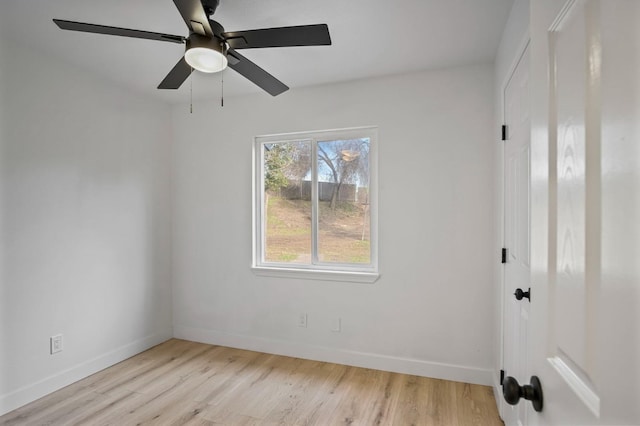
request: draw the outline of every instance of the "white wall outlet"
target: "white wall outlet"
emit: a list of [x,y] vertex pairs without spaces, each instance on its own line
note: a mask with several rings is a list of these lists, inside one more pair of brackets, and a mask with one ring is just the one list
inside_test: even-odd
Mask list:
[[53,354],[60,352],[63,350],[63,338],[62,334],[58,334],[60,335],[51,336],[50,339],[50,353]]
[[332,324],[331,331],[334,332],[341,332],[341,319],[340,317],[336,317],[332,320]]
[[307,315],[306,313],[302,313],[299,315],[298,322],[298,326],[306,328],[307,326]]

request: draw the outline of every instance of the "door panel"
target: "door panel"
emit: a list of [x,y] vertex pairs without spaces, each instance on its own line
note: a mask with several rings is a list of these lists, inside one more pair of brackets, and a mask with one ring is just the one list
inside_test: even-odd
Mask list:
[[636,0],[572,0],[562,4],[554,0],[531,1],[532,160],[531,275],[533,293],[529,324],[529,351],[532,373],[540,377],[544,394],[544,407],[541,413],[528,411],[530,425],[640,425],[640,207],[640,25],[640,3]]
[[[552,30],[553,34],[551,46],[555,69],[552,81],[556,88],[555,93],[557,137],[557,215],[556,255],[557,275],[554,291],[550,293],[555,310],[553,326],[555,333],[552,354],[554,365],[560,366],[564,379],[579,380],[574,384],[592,388],[592,369],[587,360],[588,354],[587,347],[589,336],[587,318],[592,318],[594,313],[588,311],[594,307],[586,302],[589,289],[597,285],[597,271],[591,269],[589,276],[586,271],[586,221],[591,219],[590,225],[597,228],[600,223],[586,216],[599,213],[586,210],[586,199],[599,196],[598,167],[586,169],[587,151],[593,151],[601,143],[598,132],[589,132],[587,139],[585,118],[590,114],[586,109],[600,107],[586,100],[597,96],[599,73],[596,67],[587,72],[587,62],[595,62],[599,43],[588,41],[587,16],[593,13],[586,0],[577,0],[566,12]],[[590,239],[590,249],[599,241]],[[594,204],[599,205],[599,199],[593,199]],[[596,404],[592,409],[599,410]]]

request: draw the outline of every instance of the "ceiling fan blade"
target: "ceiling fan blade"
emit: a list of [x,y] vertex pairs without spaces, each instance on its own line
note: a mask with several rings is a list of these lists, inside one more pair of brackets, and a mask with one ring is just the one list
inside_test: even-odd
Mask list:
[[246,48],[254,48],[277,47],[330,45],[331,45],[331,40],[327,24],[318,24],[316,25],[310,25],[282,27],[230,32],[226,32],[222,34],[225,39],[231,48],[239,49]]
[[130,37],[136,38],[178,43],[184,43],[185,38],[181,36],[123,28],[84,23],[55,19],[52,21],[60,28],[64,30],[78,31],[83,32]]
[[261,88],[273,96],[277,96],[290,88],[261,68],[253,62],[241,55],[233,49],[229,49],[228,52],[229,67],[230,67]]
[[178,89],[182,84],[190,75],[192,73],[192,69],[190,65],[186,61],[183,56],[181,59],[167,75],[159,85],[157,89]]
[[179,12],[180,13],[189,29],[196,33],[201,35],[212,36],[213,32],[209,23],[209,19],[200,0],[173,0]]

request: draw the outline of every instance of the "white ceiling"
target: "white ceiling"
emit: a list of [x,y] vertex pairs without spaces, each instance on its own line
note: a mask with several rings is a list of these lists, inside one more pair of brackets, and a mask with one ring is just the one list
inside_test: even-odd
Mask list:
[[[214,18],[229,31],[282,26],[328,23],[333,46],[277,48],[242,50],[243,54],[292,88],[422,70],[492,62],[513,0],[226,0],[222,0]],[[55,18],[188,36],[186,26],[171,0],[0,0],[0,36],[13,39],[100,75],[131,90],[171,102],[189,101],[190,80],[177,91],[160,91],[155,88],[183,54],[184,47],[177,44],[59,30],[51,20]],[[196,99],[220,97],[220,75],[194,73],[193,92]],[[254,93],[270,96],[229,68],[224,74],[224,96]]]

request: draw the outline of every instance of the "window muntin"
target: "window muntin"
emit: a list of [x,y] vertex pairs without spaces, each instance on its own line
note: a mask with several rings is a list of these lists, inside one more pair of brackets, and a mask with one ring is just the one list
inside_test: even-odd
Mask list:
[[376,128],[350,129],[257,137],[255,143],[254,268],[276,268],[280,270],[333,271],[377,274],[376,217]]

